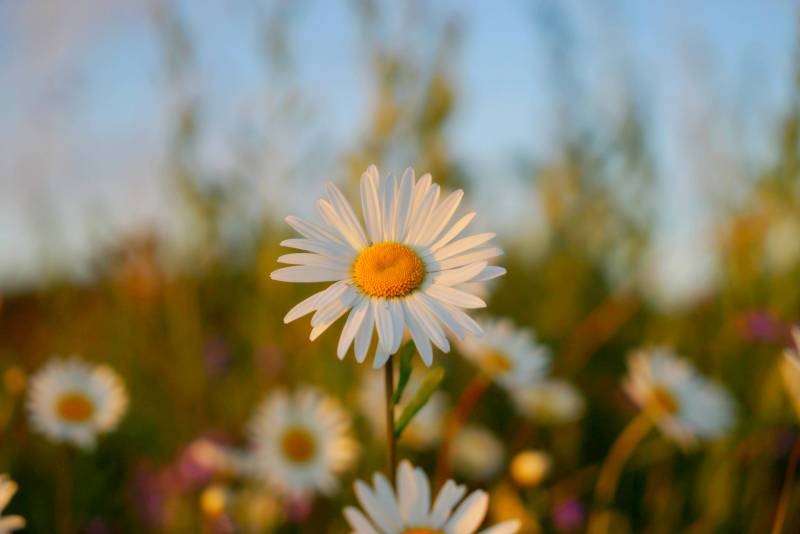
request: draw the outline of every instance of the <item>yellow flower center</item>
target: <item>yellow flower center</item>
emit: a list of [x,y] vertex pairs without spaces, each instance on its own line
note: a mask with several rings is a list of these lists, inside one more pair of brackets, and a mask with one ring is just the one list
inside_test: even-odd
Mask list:
[[512,363],[509,357],[504,353],[497,351],[490,351],[481,357],[481,364],[486,372],[492,375],[503,373],[509,371],[512,367]]
[[657,387],[650,393],[649,403],[652,408],[658,412],[670,415],[677,413],[679,410],[679,406],[678,402],[675,398],[669,391],[662,387]]
[[372,297],[392,298],[403,297],[417,289],[424,280],[425,268],[421,259],[414,250],[407,246],[396,242],[386,242],[369,246],[361,251],[353,264],[352,275],[356,284],[361,291]]
[[439,530],[435,530],[430,528],[423,527],[421,528],[412,528],[404,531],[402,534],[443,534],[443,531]]
[[317,447],[314,436],[306,429],[298,427],[294,427],[286,430],[282,438],[281,445],[284,456],[294,463],[305,463],[311,459],[315,454]]
[[58,400],[56,404],[56,413],[64,420],[75,423],[83,422],[91,418],[95,411],[95,407],[91,399],[81,392],[74,391],[64,393]]

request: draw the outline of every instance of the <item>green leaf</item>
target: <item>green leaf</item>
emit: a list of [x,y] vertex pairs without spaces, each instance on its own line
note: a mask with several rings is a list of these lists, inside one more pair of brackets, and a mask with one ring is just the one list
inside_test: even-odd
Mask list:
[[399,438],[407,425],[412,421],[414,417],[427,403],[432,395],[441,383],[445,375],[444,369],[440,367],[429,371],[425,377],[419,389],[416,394],[405,408],[397,421],[395,429],[395,437]]
[[407,341],[400,349],[397,354],[399,361],[399,374],[398,383],[392,399],[393,404],[396,405],[401,401],[402,395],[409,380],[412,370],[412,365],[413,357],[416,352],[413,341]]

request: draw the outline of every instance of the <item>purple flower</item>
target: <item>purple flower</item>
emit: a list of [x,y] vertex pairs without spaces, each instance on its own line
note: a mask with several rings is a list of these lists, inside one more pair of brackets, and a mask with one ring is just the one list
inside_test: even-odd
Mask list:
[[553,510],[553,521],[556,528],[561,531],[568,531],[578,529],[583,523],[585,516],[585,507],[578,499],[568,499],[558,503]]

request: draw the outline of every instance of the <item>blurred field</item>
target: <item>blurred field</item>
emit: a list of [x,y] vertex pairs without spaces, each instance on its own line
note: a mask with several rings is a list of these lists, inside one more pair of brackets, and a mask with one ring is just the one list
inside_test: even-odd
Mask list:
[[[165,112],[170,129],[166,174],[159,178],[176,193],[172,213],[187,230],[179,245],[148,226],[124,233],[93,251],[86,276],[76,279],[49,265],[36,283],[8,289],[0,299],[0,472],[8,472],[21,488],[7,510],[27,517],[29,532],[56,532],[63,523],[63,469],[70,462],[68,515],[79,532],[346,532],[341,509],[352,502],[351,482],[384,467],[383,443],[359,400],[363,380],[380,380],[383,374],[336,358],[337,327],[309,343],[307,319],[284,326],[282,318],[292,305],[311,293],[307,286],[276,283],[268,278],[290,229],[279,220],[286,212],[251,215],[246,182],[205,182],[196,142],[204,111],[181,89],[182,69],[191,63],[192,41],[182,30],[180,17],[166,8],[153,10],[152,25],[159,34],[176,97]],[[672,222],[656,215],[663,194],[648,137],[648,120],[633,97],[618,124],[574,124],[567,112],[564,130],[550,159],[520,163],[535,220],[512,235],[499,234],[507,273],[488,290],[486,315],[505,317],[534,330],[553,355],[553,374],[577,385],[586,399],[587,411],[578,422],[548,427],[519,418],[503,390],[491,385],[468,420],[490,430],[502,445],[501,467],[488,481],[466,480],[492,493],[492,518],[522,517],[525,532],[584,532],[597,472],[615,438],[637,411],[620,388],[629,352],[643,346],[668,345],[729,388],[737,404],[737,424],[727,437],[686,453],[653,431],[628,461],[614,504],[614,533],[765,533],[772,526],[790,450],[800,430],[776,368],[800,309],[800,82],[796,82],[788,107],[774,126],[767,162],[737,166],[738,192],[717,205],[697,250],[660,253],[658,237]],[[436,60],[423,62],[366,32],[373,53],[369,76],[376,90],[360,146],[338,156],[337,175],[353,177],[341,186],[356,199],[356,179],[370,162],[397,173],[408,164],[450,187],[464,187],[471,205],[481,206],[479,182],[493,179],[475,175],[448,151],[448,124],[459,103],[459,87],[446,58],[459,49],[458,23],[431,19],[439,30],[425,52]],[[239,448],[247,443],[246,423],[267,391],[311,383],[342,400],[353,413],[363,453],[336,495],[294,504],[264,492],[257,482],[212,472],[193,456],[192,444],[203,438]],[[102,438],[93,453],[69,451],[30,431],[25,408],[25,380],[54,355],[74,355],[113,366],[126,381],[132,403],[119,429]],[[524,489],[512,480],[508,466],[516,453],[531,448],[548,452],[553,468],[541,484]],[[447,370],[443,390],[449,406],[455,406],[477,371],[455,351],[434,360]],[[702,250],[714,257],[710,278],[690,278],[689,290],[676,278],[656,279],[657,268],[703,261]],[[433,473],[439,449],[401,442],[400,453]],[[800,490],[790,494],[784,532],[800,532]],[[366,28],[380,15],[381,5],[357,1],[352,8]],[[284,61],[278,29],[268,61]],[[229,496],[219,514],[208,488]],[[303,120],[287,105],[283,121]],[[284,183],[301,179],[288,170]],[[281,26],[280,16],[263,22]]]

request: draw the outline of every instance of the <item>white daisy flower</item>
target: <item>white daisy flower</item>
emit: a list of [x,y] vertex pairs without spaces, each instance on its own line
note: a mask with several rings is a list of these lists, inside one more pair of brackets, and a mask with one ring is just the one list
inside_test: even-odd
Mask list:
[[[354,534],[474,534],[483,522],[487,512],[489,501],[488,494],[481,490],[474,491],[462,501],[467,487],[457,484],[452,480],[447,480],[431,505],[431,493],[429,480],[422,469],[413,467],[408,461],[402,461],[397,470],[397,495],[384,476],[378,472],[373,475],[373,489],[360,480],[355,483],[355,493],[364,512],[354,507],[347,507],[343,512]],[[520,527],[520,521],[514,520],[502,523],[481,531],[481,534],[514,534]]]
[[779,370],[784,386],[797,416],[800,418],[800,328],[794,327],[791,332],[795,346],[795,348],[785,350],[779,365]]
[[472,361],[483,371],[499,384],[511,392],[530,387],[538,383],[544,376],[549,366],[550,356],[548,348],[536,342],[533,332],[528,329],[517,329],[509,319],[499,319],[481,322],[484,333],[483,337],[467,336],[459,346],[460,352],[468,359]]
[[465,425],[456,435],[452,444],[452,460],[455,471],[470,480],[489,480],[499,473],[505,460],[505,448],[502,442],[487,428],[477,425]]
[[28,408],[33,428],[55,442],[67,442],[84,449],[93,449],[98,435],[113,430],[127,411],[128,397],[123,380],[107,365],[93,365],[76,358],[66,359],[53,359],[32,377],[28,397]]
[[461,189],[440,200],[441,190],[428,173],[416,181],[413,169],[407,169],[400,180],[390,176],[382,180],[375,166],[371,166],[361,177],[361,201],[365,227],[361,223],[342,193],[332,183],[327,185],[328,197],[317,202],[324,223],[317,224],[292,216],[285,219],[304,238],[284,240],[281,245],[306,252],[282,255],[277,261],[293,266],[278,269],[271,274],[272,279],[289,282],[334,282],[328,288],[306,299],[289,311],[284,319],[287,323],[312,312],[310,340],[314,340],[343,315],[348,314],[339,340],[337,355],[342,359],[354,342],[356,361],[364,362],[375,329],[379,337],[373,366],[378,369],[398,350],[407,328],[426,366],[432,363],[432,343],[445,353],[451,348],[442,326],[461,339],[467,333],[481,335],[480,327],[461,309],[485,307],[485,302],[465,289],[465,284],[485,281],[505,274],[504,268],[488,265],[487,261],[502,254],[501,249],[488,244],[495,234],[485,233],[458,238],[476,214],[470,212],[451,224],[452,218],[463,196]]
[[714,438],[722,435],[730,428],[734,419],[734,407],[732,399],[725,389],[700,375],[688,361],[679,357],[669,349],[661,347],[635,353],[629,360],[629,372],[624,384],[625,391],[650,417],[666,435],[684,447],[695,445],[698,440]]
[[329,494],[337,488],[336,476],[350,467],[356,458],[358,450],[357,442],[350,435],[351,419],[336,399],[322,394],[313,388],[307,387],[290,394],[284,391],[278,391],[269,395],[258,408],[250,426],[255,464],[260,475],[278,490],[292,496],[303,496],[318,491]]
[[[415,416],[404,430],[400,439],[401,443],[417,450],[427,449],[436,445],[441,441],[445,426],[445,419],[449,405],[446,394],[440,391],[433,393],[429,400]],[[385,391],[381,380],[371,380],[366,377],[362,380],[358,398],[360,406],[373,428],[376,439],[385,439],[386,433],[385,429],[386,422],[384,402]],[[395,406],[395,419],[399,418],[409,400],[413,399],[422,383],[418,375],[412,374],[406,387],[401,403]]]
[[[0,475],[0,514],[1,514],[18,490],[18,485],[5,474]],[[21,529],[25,527],[26,523],[25,519],[18,515],[9,515],[7,516],[0,516],[0,534],[7,534]]]
[[574,422],[582,416],[585,406],[584,400],[577,388],[568,382],[560,379],[549,379],[530,388],[520,389],[514,393],[514,400],[515,404],[522,414],[543,424],[560,424]]

